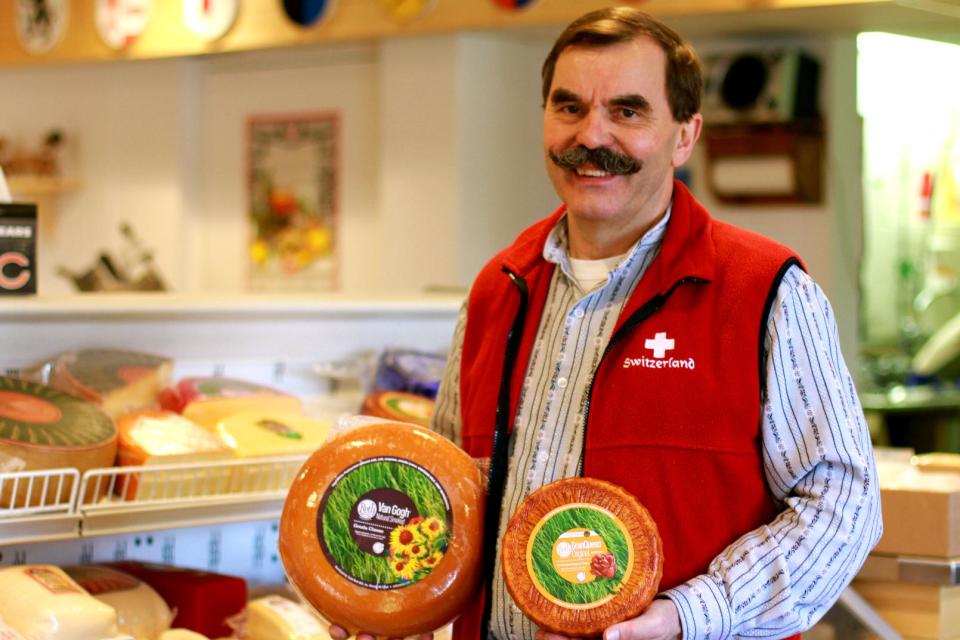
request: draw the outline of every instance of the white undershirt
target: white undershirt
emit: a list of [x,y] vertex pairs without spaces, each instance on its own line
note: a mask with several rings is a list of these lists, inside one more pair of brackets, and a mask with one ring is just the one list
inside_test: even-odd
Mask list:
[[623,254],[607,258],[592,260],[569,258],[572,274],[577,283],[584,294],[589,293],[602,283],[606,282],[609,274],[613,270],[625,259],[630,252],[629,251]]

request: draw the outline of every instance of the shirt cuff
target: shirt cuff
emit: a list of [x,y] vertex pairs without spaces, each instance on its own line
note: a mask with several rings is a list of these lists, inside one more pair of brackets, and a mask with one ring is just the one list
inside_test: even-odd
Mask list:
[[668,598],[676,604],[679,614],[684,640],[717,640],[732,637],[732,613],[723,586],[706,574],[694,578],[685,583],[664,592],[659,596]]

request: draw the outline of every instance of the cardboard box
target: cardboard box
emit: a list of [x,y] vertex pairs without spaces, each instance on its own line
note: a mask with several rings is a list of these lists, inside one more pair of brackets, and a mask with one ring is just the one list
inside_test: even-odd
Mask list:
[[905,638],[931,639],[942,640],[960,638],[960,586],[946,586],[930,584],[865,580],[855,580],[852,586],[874,609],[883,619]]
[[960,473],[939,471],[923,471],[915,466],[905,465],[896,468],[880,465],[880,483],[884,532],[874,552],[887,554],[929,556],[941,558],[950,558],[960,556]]

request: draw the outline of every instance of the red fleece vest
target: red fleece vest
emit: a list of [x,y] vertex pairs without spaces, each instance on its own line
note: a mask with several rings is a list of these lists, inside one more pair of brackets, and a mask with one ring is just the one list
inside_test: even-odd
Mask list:
[[[761,342],[772,297],[786,268],[799,261],[790,250],[770,240],[713,219],[680,182],[675,183],[672,214],[659,253],[630,298],[596,372],[588,406],[583,476],[609,480],[630,491],[649,509],[662,535],[665,558],[661,589],[668,589],[706,571],[711,560],[741,535],[773,519],[776,513],[763,476],[760,443],[762,365]],[[461,396],[463,448],[474,457],[490,456],[499,401],[510,428],[554,267],[541,258],[546,236],[562,214],[563,208],[524,231],[513,245],[499,254],[481,271],[471,291],[462,357]],[[510,331],[518,332],[508,400],[500,388]],[[458,627],[458,638],[478,638],[480,609],[465,613]],[[522,295],[515,281],[525,284],[527,293],[525,317],[517,319]]]

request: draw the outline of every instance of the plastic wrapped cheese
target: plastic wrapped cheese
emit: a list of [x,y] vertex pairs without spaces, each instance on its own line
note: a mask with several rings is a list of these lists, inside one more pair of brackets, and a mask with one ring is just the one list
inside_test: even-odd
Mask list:
[[250,602],[247,611],[246,634],[247,640],[330,640],[327,628],[317,617],[298,604],[281,596],[267,596]]
[[168,384],[172,367],[172,359],[151,354],[119,349],[85,349],[63,353],[55,359],[50,379],[51,386],[98,404],[109,416],[114,417],[130,411],[156,406],[158,392]]
[[[231,450],[221,438],[179,414],[161,410],[148,410],[125,415],[117,419],[119,438],[117,464],[121,466],[191,463],[203,463],[229,460],[233,458]],[[187,495],[193,496],[228,492],[232,483],[232,468],[210,466],[201,468],[173,469],[154,474],[131,475],[118,483],[117,490],[128,499],[139,497],[143,499],[172,498]]]
[[433,631],[455,618],[475,595],[480,571],[483,486],[478,468],[466,453],[435,432],[409,424],[375,423],[336,435],[310,457],[292,484],[282,512],[279,535],[280,556],[289,579],[303,599],[327,619],[353,633],[361,631],[395,638]]
[[8,625],[0,617],[0,640],[27,640],[14,629]]
[[656,525],[646,508],[633,496],[614,484],[589,478],[573,478],[553,482],[537,490],[525,499],[509,521],[502,543],[502,572],[507,590],[519,608],[542,629],[569,637],[596,637],[611,625],[639,615],[656,595],[662,574],[663,560],[662,546]]
[[425,427],[429,426],[435,407],[435,402],[422,396],[409,393],[394,391],[376,391],[365,396],[361,409],[362,414],[386,419],[391,421],[408,422],[414,423]]
[[158,640],[208,640],[208,637],[188,629],[177,628],[179,629],[172,629],[164,632],[159,636]]
[[[0,462],[15,460],[19,469],[34,470],[61,468],[76,468],[82,472],[92,468],[112,466],[116,450],[116,428],[111,418],[93,404],[44,385],[20,379],[0,376]],[[4,482],[0,494],[0,507],[23,506],[29,498],[30,505],[65,500],[71,489],[69,480],[60,485],[57,481],[48,483],[46,496],[41,487],[28,488],[25,482],[19,482],[17,495],[13,496],[13,482]]]
[[193,377],[180,380],[176,385],[163,390],[158,397],[162,408],[179,413],[208,429],[214,430],[218,422],[231,415],[244,411],[272,411],[302,414],[302,403],[298,398],[263,385],[236,379],[213,377]]
[[116,614],[112,608],[92,597],[58,567],[47,565],[24,565],[0,570],[0,613],[5,623],[30,640],[103,640],[117,635]]
[[154,640],[164,631],[170,628],[173,614],[162,598],[147,584],[131,575],[112,568],[93,565],[63,567],[64,571],[89,593],[98,600],[112,607],[117,614],[117,625],[119,632],[129,634],[137,640]]

